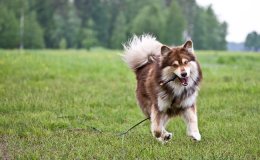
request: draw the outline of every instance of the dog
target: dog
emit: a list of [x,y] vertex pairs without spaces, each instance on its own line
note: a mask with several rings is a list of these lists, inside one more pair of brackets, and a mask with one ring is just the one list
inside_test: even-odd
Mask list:
[[[136,76],[137,83],[136,94],[137,101],[141,109],[145,116],[150,117],[151,125],[151,132],[156,139],[163,143],[167,142],[171,139],[173,135],[165,129],[167,123],[169,119],[178,115],[182,116],[187,126],[187,135],[197,141],[201,141],[201,137],[198,126],[196,99],[199,90],[199,86],[202,79],[202,72],[193,49],[193,42],[190,40],[186,41],[182,46],[172,47],[172,48],[162,44],[153,36],[148,34],[144,34],[139,36],[134,35],[129,41],[123,44],[124,50],[123,59],[134,72]],[[174,76],[178,78],[174,80],[170,81]]]

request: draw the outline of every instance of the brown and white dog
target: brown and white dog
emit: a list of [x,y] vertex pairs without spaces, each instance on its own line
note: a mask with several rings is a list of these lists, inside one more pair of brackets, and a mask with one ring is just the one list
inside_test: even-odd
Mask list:
[[[198,123],[196,109],[196,99],[199,89],[199,85],[202,79],[202,74],[200,66],[196,58],[193,48],[193,43],[189,40],[182,46],[170,48],[157,41],[156,38],[150,35],[143,35],[139,37],[135,36],[124,45],[124,52],[123,59],[136,74],[137,83],[136,96],[139,104],[144,114],[148,117],[150,117],[152,134],[161,142],[166,142],[172,138],[172,133],[167,132],[165,128],[167,123],[170,118],[179,115],[181,115],[186,123],[187,127],[187,135],[191,137],[195,140],[200,141],[201,137],[198,127]],[[174,76],[179,77],[165,85],[161,85],[162,83],[167,81]]]

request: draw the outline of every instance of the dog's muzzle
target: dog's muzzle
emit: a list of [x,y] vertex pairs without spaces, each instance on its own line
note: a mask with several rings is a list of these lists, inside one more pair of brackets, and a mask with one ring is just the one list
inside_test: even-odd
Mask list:
[[178,78],[183,86],[187,86],[188,84],[188,77],[180,78],[179,76]]

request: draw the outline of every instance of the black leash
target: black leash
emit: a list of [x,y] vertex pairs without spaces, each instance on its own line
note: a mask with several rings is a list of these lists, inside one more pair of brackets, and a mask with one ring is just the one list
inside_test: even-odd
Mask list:
[[[131,130],[145,121],[151,118],[149,117],[147,118],[146,118],[136,124],[130,128],[126,131],[122,133],[116,134],[117,136],[121,136],[126,134]],[[101,133],[106,133],[101,130],[97,128],[92,126],[88,126],[88,128],[96,132]],[[69,128],[68,131],[86,131],[86,129],[84,128]],[[59,116],[61,117],[57,117],[60,118],[67,118],[71,116]]]
[[122,136],[126,134],[131,130],[140,124],[149,119],[151,118],[149,117],[147,118],[146,118],[143,120],[139,122],[130,128],[126,131],[122,133],[118,134],[118,136]]
[[[126,134],[131,130],[142,123],[151,118],[149,117],[147,118],[146,118],[136,124],[124,132],[123,132],[119,134],[118,135],[118,136],[122,136]],[[178,76],[174,74],[174,76],[170,79],[164,82],[161,82],[160,85],[163,86],[171,81],[174,81],[177,77]],[[99,133],[103,133],[104,132],[94,127],[89,127],[92,129],[99,132]],[[62,117],[57,117],[60,118],[64,118],[64,117],[68,118],[70,116],[64,116]]]

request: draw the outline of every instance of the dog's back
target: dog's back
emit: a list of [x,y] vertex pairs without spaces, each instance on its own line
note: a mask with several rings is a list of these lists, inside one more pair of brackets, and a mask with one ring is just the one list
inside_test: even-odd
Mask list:
[[156,70],[155,69],[158,64],[158,59],[160,55],[160,52],[162,44],[156,40],[156,38],[150,35],[146,34],[147,35],[143,35],[140,37],[134,36],[129,42],[124,45],[124,48],[125,52],[123,58],[130,68],[135,72],[137,81],[136,95],[139,105],[141,108],[144,114],[148,117],[150,117],[152,104],[157,103],[156,99],[157,99],[156,91],[155,90],[157,83],[155,75]]

